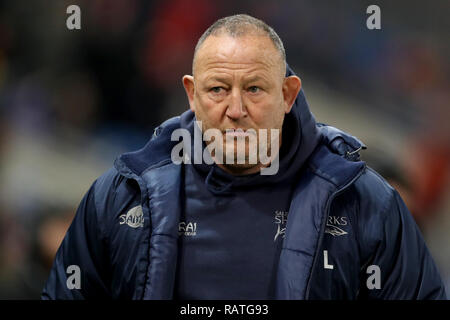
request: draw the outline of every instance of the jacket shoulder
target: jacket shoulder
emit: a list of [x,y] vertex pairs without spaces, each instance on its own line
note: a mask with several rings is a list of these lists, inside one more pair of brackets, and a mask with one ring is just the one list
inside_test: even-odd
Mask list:
[[388,207],[394,198],[396,191],[385,179],[374,170],[367,165],[364,171],[354,184],[354,188],[360,201],[361,208],[366,210],[360,210],[361,214],[377,215],[379,218],[384,219],[387,212]]
[[358,218],[360,227],[364,228],[361,233],[373,234],[367,231],[367,226],[371,225],[375,227],[380,227],[389,216],[396,213],[390,210],[396,200],[396,191],[384,178],[371,168],[367,166],[363,174],[355,181],[354,186],[355,193],[358,201]]
[[98,223],[100,226],[104,226],[105,232],[110,229],[111,225],[116,217],[117,213],[124,211],[124,205],[140,202],[140,189],[136,180],[124,177],[114,166],[104,173],[95,181],[94,190],[94,200],[95,210],[97,214]]

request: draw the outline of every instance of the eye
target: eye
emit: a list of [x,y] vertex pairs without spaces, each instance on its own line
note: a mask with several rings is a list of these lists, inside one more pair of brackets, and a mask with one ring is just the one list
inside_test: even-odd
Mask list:
[[221,93],[224,88],[220,87],[213,87],[209,90],[212,92],[216,94]]
[[252,86],[248,88],[248,91],[251,93],[258,93],[260,90],[260,88],[256,86]]

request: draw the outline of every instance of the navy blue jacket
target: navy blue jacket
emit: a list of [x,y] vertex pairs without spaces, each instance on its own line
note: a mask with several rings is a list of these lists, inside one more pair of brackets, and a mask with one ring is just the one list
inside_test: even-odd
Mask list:
[[[399,195],[386,181],[359,159],[359,150],[365,147],[358,139],[332,127],[318,124],[310,112],[301,90],[291,112],[301,130],[300,139],[303,156],[303,171],[296,184],[292,199],[276,275],[276,299],[446,299],[443,283],[434,262],[412,217]],[[42,299],[88,299],[92,298],[135,299],[173,299],[177,261],[178,229],[183,200],[183,166],[171,162],[171,151],[176,142],[171,141],[171,133],[180,126],[180,116],[169,120],[156,129],[153,137],[143,149],[119,156],[114,167],[96,180],[81,202],[74,219],[58,251],[42,295]],[[77,275],[73,266],[78,266],[79,282],[73,279]]]

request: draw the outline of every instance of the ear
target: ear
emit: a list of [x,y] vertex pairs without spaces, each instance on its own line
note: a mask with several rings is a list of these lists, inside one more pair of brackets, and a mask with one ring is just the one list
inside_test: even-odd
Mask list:
[[289,76],[284,79],[282,91],[283,91],[284,105],[286,114],[289,113],[301,88],[301,81],[299,77],[295,76]]
[[185,75],[182,79],[183,85],[185,89],[189,101],[190,109],[194,112],[195,112],[194,99],[195,88],[194,83],[194,79],[193,77],[189,75]]

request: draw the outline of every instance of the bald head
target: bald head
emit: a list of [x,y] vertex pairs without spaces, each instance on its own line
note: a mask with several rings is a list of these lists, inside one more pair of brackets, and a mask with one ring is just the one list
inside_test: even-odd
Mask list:
[[206,40],[210,37],[229,37],[233,38],[256,37],[263,37],[268,38],[278,54],[278,58],[276,62],[278,64],[283,76],[286,68],[286,56],[284,47],[282,41],[274,30],[264,22],[260,20],[245,14],[239,14],[220,19],[210,26],[203,34],[198,41],[194,51],[193,68],[193,75],[195,75],[196,65],[198,54]]

